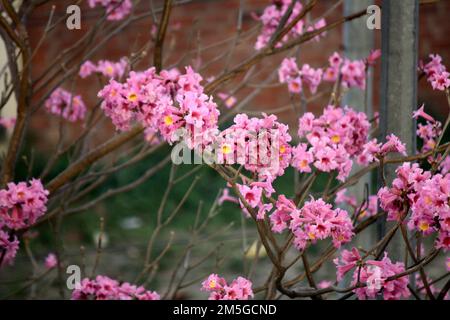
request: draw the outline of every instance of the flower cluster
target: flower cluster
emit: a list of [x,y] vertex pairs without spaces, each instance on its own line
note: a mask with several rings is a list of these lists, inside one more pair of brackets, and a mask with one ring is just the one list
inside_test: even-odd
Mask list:
[[40,180],[32,179],[28,184],[25,182],[20,182],[16,184],[11,182],[7,184],[7,188],[0,190],[0,228],[5,227],[14,230],[18,230],[22,228],[27,227],[35,223],[37,219],[43,215],[46,211],[47,195],[48,197],[49,191],[45,190]]
[[160,296],[155,292],[151,291],[147,291],[144,287],[133,285],[127,282],[120,283],[117,281],[105,276],[98,275],[95,279],[84,278],[72,293],[72,300],[159,300]]
[[119,61],[115,62],[107,60],[101,60],[96,64],[89,60],[83,63],[80,68],[79,74],[81,78],[85,78],[89,76],[94,73],[98,73],[108,78],[112,78],[119,79],[124,75],[126,70],[128,66],[128,62],[126,58],[121,58]]
[[58,88],[52,92],[50,96],[45,102],[45,107],[47,111],[51,113],[62,117],[71,122],[75,122],[79,120],[83,120],[85,116],[87,110],[81,96],[79,95],[74,96],[69,92],[61,88]]
[[253,296],[252,286],[252,282],[242,277],[239,277],[234,280],[228,285],[225,279],[221,277],[216,274],[211,274],[202,284],[202,290],[205,291],[210,292],[209,300],[247,300]]
[[272,181],[277,177],[283,175],[285,170],[289,165],[291,157],[291,147],[289,143],[292,139],[288,131],[288,126],[277,121],[277,116],[263,114],[263,118],[250,118],[245,114],[239,114],[235,116],[233,125],[221,132],[216,141],[219,147],[218,158],[218,163],[237,164],[244,165],[245,169],[258,174],[258,180],[263,181]]
[[[441,122],[437,121],[431,116],[424,111],[424,104],[414,113],[413,118],[423,118],[426,122],[425,126],[421,123],[418,124],[417,134],[423,141],[423,145],[421,151],[423,153],[427,152],[434,149],[437,142],[437,138],[441,135],[442,131],[442,126]],[[430,162],[434,159],[429,158]]]
[[33,179],[28,184],[25,182],[20,182],[17,184],[11,182],[7,184],[7,188],[0,190],[0,255],[5,263],[12,264],[19,247],[19,242],[16,236],[9,232],[11,230],[18,230],[32,225],[40,217],[46,212],[47,197],[49,193],[43,186],[40,180]]
[[439,54],[433,55],[431,53],[429,62],[425,64],[422,60],[420,64],[420,69],[424,72],[427,77],[428,82],[431,84],[434,90],[444,91],[450,87],[450,73],[446,69],[445,65],[442,64],[442,58]]
[[[287,11],[293,0],[274,0],[272,5],[265,8],[262,14],[258,19],[262,24],[262,32],[258,37],[254,49],[259,50],[265,47],[269,42],[272,36],[277,29],[283,16]],[[319,20],[309,27],[305,27],[305,21],[301,18],[293,27],[276,45],[278,47],[289,40],[290,38],[301,35],[306,31],[310,32],[324,27],[326,23],[324,19]],[[303,6],[298,0],[294,5],[291,13],[285,25],[288,25],[302,12]]]
[[437,174],[433,175],[429,172],[421,169],[418,164],[405,163],[396,170],[397,176],[392,183],[392,188],[385,187],[379,190],[378,195],[381,206],[388,214],[388,220],[401,220],[407,215],[409,208],[411,211],[411,216],[408,222],[408,227],[413,230],[417,230],[426,236],[436,232],[438,233],[436,248],[450,249],[450,175]]
[[349,242],[354,234],[352,223],[347,211],[338,208],[333,210],[331,205],[326,203],[321,199],[316,200],[312,199],[304,204],[303,208],[299,210],[294,210],[291,214],[290,230],[295,234],[294,245],[300,250],[304,249],[308,242],[315,243],[318,239],[320,240],[331,237],[335,247],[339,248],[341,244]]
[[273,232],[281,232],[288,227],[293,233],[295,237],[294,242],[295,246],[300,250],[304,249],[309,242],[314,243],[318,240],[322,240],[326,238],[332,238],[334,246],[338,248],[344,243],[349,242],[353,235],[353,226],[348,214],[345,210],[339,209],[333,210],[331,205],[326,203],[321,199],[307,201],[301,209],[297,209],[292,200],[288,199],[283,195],[280,195],[276,203],[276,208],[274,212],[270,217]]
[[152,132],[161,134],[166,142],[173,143],[183,137],[189,148],[193,149],[210,143],[217,129],[217,121],[219,113],[217,106],[212,99],[203,93],[203,87],[200,83],[203,78],[195,72],[188,66],[185,74],[180,74],[177,69],[164,70],[158,74],[154,67],[142,72],[131,72],[125,83],[120,83],[114,80],[110,80],[109,84],[102,89],[98,94],[103,100],[101,107],[119,131],[129,130],[133,122],[137,121],[148,129],[147,134]]
[[[326,81],[331,82],[335,82],[340,75],[341,77],[342,84],[344,88],[351,88],[355,87],[364,90],[366,81],[366,62],[363,60],[351,60],[346,58],[342,58],[339,53],[335,52],[329,59],[329,67],[325,70],[323,78]],[[370,63],[372,63],[374,58],[371,58]],[[372,57],[372,55],[368,56]]]
[[98,5],[100,5],[106,8],[107,20],[121,20],[130,14],[133,5],[131,0],[88,0],[88,3],[91,8],[93,8]]
[[353,164],[352,158],[359,155],[364,151],[364,147],[368,137],[370,125],[365,114],[361,112],[356,112],[350,108],[338,108],[330,106],[326,108],[321,116],[317,118],[311,113],[305,113],[299,120],[299,129],[298,133],[301,138],[305,138],[309,144],[301,143],[292,150],[292,166],[302,172],[311,172],[311,163],[320,171],[327,172],[337,170],[338,174],[337,178],[342,181],[348,176]]
[[303,85],[308,86],[312,94],[316,93],[318,87],[321,82],[323,73],[322,69],[316,69],[312,68],[309,64],[304,64],[300,70],[296,63],[295,58],[285,58],[282,63],[279,69],[278,73],[280,83],[288,83],[288,88],[291,93],[301,93],[303,89]]
[[346,273],[354,269],[352,285],[362,283],[366,285],[361,288],[356,288],[354,291],[359,299],[363,300],[376,297],[378,293],[382,292],[384,300],[396,300],[409,297],[410,293],[407,287],[409,280],[408,276],[401,277],[388,281],[387,279],[405,271],[404,264],[399,262],[394,263],[388,258],[386,253],[381,261],[371,260],[363,261],[358,249],[354,248],[351,251],[343,250],[340,258],[336,258],[334,262],[337,268],[337,280],[340,281]]

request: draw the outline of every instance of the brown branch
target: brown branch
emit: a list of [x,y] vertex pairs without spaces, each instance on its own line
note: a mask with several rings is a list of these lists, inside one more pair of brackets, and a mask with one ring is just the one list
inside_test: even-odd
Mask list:
[[172,0],[165,0],[164,5],[162,16],[159,26],[155,45],[153,61],[156,68],[157,72],[160,72],[162,68],[162,58],[163,46],[166,33],[170,15],[172,4]]

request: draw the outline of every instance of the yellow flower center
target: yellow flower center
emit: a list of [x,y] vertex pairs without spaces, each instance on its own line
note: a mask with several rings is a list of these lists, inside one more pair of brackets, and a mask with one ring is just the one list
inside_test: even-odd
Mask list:
[[216,281],[215,280],[211,280],[209,284],[209,287],[212,289],[216,287]]
[[132,102],[135,102],[136,101],[138,97],[137,98],[137,94],[133,93],[130,93],[128,96],[128,100]]
[[224,144],[222,147],[222,153],[224,154],[228,154],[232,152],[231,146],[227,144]]
[[279,151],[280,151],[281,154],[284,154],[286,151],[286,147],[285,146],[281,146]]
[[234,99],[231,97],[229,97],[225,102],[226,105],[230,106],[234,103]]
[[173,124],[173,118],[170,116],[168,115],[164,117],[164,123],[168,126]]
[[427,205],[431,205],[433,202],[431,197],[427,196],[426,196],[424,200]]
[[308,164],[309,163],[305,160],[303,160],[299,162],[299,167],[302,168],[306,168]]
[[339,135],[333,135],[331,139],[333,143],[339,143],[341,139]]
[[419,224],[419,229],[424,232],[428,230],[430,226],[429,226],[428,222],[425,221],[421,221]]
[[106,72],[109,76],[110,75],[113,73],[113,70],[112,66],[108,66],[107,68],[106,66]]
[[316,237],[312,232],[309,232],[308,235],[310,239],[314,240]]

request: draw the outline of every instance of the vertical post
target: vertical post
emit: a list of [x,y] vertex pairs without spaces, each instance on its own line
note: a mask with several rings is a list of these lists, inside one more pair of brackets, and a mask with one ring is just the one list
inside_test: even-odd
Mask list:
[[[418,25],[418,14],[419,0],[384,0],[382,6],[382,64],[381,87],[380,132],[383,138],[388,134],[393,133],[405,143],[408,154],[412,154],[415,150],[416,143],[415,124],[411,116],[417,105],[417,79]],[[398,238],[391,241],[390,252],[394,259],[398,261],[404,252],[404,246]],[[395,176],[395,166],[387,166],[385,169],[386,179],[389,184]],[[383,236],[385,231],[385,224],[381,223],[378,230],[379,236]]]
[[[366,19],[357,19],[344,24],[344,53],[347,58],[354,60],[364,58],[368,56],[374,45],[374,34],[375,30],[370,30],[367,26]],[[369,119],[372,118],[372,75],[367,76],[366,92],[357,88],[353,88],[348,91],[343,98],[343,103],[358,111],[366,113]],[[344,0],[344,15],[346,16],[366,9],[373,4],[373,0]],[[365,185],[371,186],[371,176],[367,175],[361,178],[355,186],[349,188],[349,193],[356,196],[359,202],[364,200]],[[371,244],[375,237],[374,233],[366,232],[358,238],[358,244],[367,247]],[[353,169],[357,171],[358,167]]]

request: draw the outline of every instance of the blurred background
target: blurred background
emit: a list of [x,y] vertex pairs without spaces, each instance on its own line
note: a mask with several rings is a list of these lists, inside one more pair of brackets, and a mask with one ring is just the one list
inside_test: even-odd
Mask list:
[[[42,226],[28,235],[27,250],[22,247],[14,266],[5,268],[0,274],[0,297],[19,298],[60,298],[60,285],[63,274],[45,277],[46,286],[35,287],[32,281],[24,289],[22,281],[36,275],[29,263],[30,257],[42,272],[45,255],[60,249],[64,263],[86,266],[84,275],[89,277],[98,254],[98,236],[102,233],[102,249],[96,273],[133,282],[142,269],[148,241],[156,225],[156,215],[168,185],[171,168],[170,164],[163,167],[151,178],[132,190],[117,195],[64,218],[60,235],[55,235],[51,224]],[[176,177],[185,177],[174,186],[165,206],[163,216],[167,216],[176,209],[198,176],[198,180],[169,226],[163,228],[155,243],[154,257],[164,251],[169,242],[170,247],[154,274],[145,284],[150,289],[165,292],[171,282],[178,283],[183,272],[206,256],[210,258],[182,279],[176,298],[207,298],[206,294],[199,291],[201,282],[212,270],[231,280],[238,275],[251,276],[256,285],[263,283],[270,267],[256,243],[256,234],[249,221],[245,220],[237,204],[228,201],[210,211],[225,185],[224,181],[210,168],[187,166],[176,167]],[[233,43],[232,39],[236,34],[241,0],[193,0],[172,10],[164,53],[164,66],[181,68],[190,64],[206,79],[217,76],[227,65],[234,66],[253,54],[259,23],[255,19],[271,1],[265,0],[246,0],[243,13],[242,36],[232,57],[221,56]],[[279,85],[277,77],[272,77],[270,71],[276,70],[285,54],[266,59],[256,68],[262,70],[250,81],[255,83],[235,93],[238,102],[246,98],[258,85],[264,88],[249,100],[243,112],[253,115],[279,108],[284,111],[276,113],[282,122],[288,123],[294,136],[297,130],[297,117],[289,107],[292,98],[285,85]],[[359,59],[365,58],[370,50],[381,47],[381,30],[367,31],[354,38],[350,27],[339,27],[331,31],[319,42],[310,42],[294,53],[301,63],[308,63],[315,68],[327,66],[328,58],[335,50]],[[19,161],[19,178],[37,176],[43,170],[57,140],[59,119],[48,114],[41,108],[34,116],[25,143],[25,154]],[[450,0],[441,0],[421,5],[419,27],[419,59],[426,59],[429,53],[439,53],[447,65],[450,60],[450,43],[448,35],[450,31]],[[81,30],[68,31],[63,21],[38,50],[33,62],[33,74],[37,77],[63,51],[88,32],[103,12],[100,8],[91,9],[82,1]],[[153,17],[149,15],[115,34],[103,48],[92,57],[92,61],[103,59],[116,61],[137,51],[152,38]],[[102,186],[89,193],[83,201],[67,209],[83,204],[109,190],[138,179],[147,169],[157,165],[169,152],[169,146],[164,146],[155,155],[110,176]],[[39,7],[26,22],[32,47],[37,45],[44,31],[51,9],[55,6],[54,21],[65,16],[66,8],[75,1],[58,0]],[[353,7],[357,8],[363,1],[320,0],[308,19],[314,19],[323,15],[328,22],[337,20]],[[82,95],[89,108],[98,107],[97,93],[105,83],[96,76],[62,84],[65,88]],[[424,79],[419,84],[419,103],[426,102],[426,110],[439,120],[445,120],[446,105],[445,96],[435,94]],[[290,167],[286,175],[276,181],[276,190],[293,197],[294,172]],[[380,86],[380,63],[374,71],[371,92],[373,111],[378,111]],[[100,122],[95,138],[99,144],[115,133],[113,127],[108,120]],[[328,102],[329,96],[319,96],[309,102],[306,109],[318,115]],[[198,237],[191,234],[197,217],[204,222],[212,211],[215,215]],[[136,14],[149,12],[150,6],[161,8],[162,1],[139,1],[135,8]],[[317,276],[317,280],[334,280],[334,267],[330,264],[325,266]],[[152,54],[148,54],[132,67],[137,71],[149,68]],[[51,179],[69,163],[69,158],[60,160],[47,179]],[[220,90],[232,93],[243,79],[239,77]],[[318,192],[324,185],[327,177],[323,175],[316,187]],[[77,126],[69,126],[69,136],[77,133]],[[233,109],[222,108],[222,113],[233,115]],[[190,247],[189,241],[196,237],[196,244]],[[100,227],[100,218],[104,218],[104,229]],[[358,29],[364,21],[356,23],[353,27]],[[231,115],[229,120],[222,124],[223,129],[232,119]],[[7,134],[3,130],[2,139],[7,139]],[[42,97],[38,94],[33,98],[37,101]],[[27,170],[32,159],[32,171]],[[176,268],[182,271],[174,276]],[[321,84],[320,91],[328,84]]]

